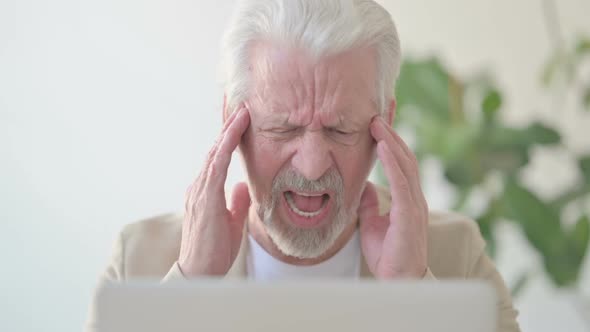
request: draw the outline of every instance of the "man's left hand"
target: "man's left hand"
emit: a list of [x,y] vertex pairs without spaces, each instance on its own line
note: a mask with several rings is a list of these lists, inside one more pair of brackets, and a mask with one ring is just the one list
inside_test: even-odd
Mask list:
[[379,216],[377,194],[373,185],[368,182],[362,195],[358,213],[360,220],[361,243],[363,254],[370,270],[377,279],[396,279],[400,278],[409,279],[423,278],[427,270],[427,248],[428,206],[421,189],[417,159],[401,138],[380,115],[373,119],[370,129],[372,135],[377,142],[377,156],[381,160],[385,174],[389,182],[392,201],[390,212],[383,216]]

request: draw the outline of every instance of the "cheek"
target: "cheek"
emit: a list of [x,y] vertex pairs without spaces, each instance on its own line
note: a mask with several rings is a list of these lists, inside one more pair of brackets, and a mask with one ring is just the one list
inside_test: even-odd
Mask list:
[[286,145],[272,141],[260,135],[256,135],[249,130],[244,137],[241,146],[241,150],[247,174],[250,182],[251,188],[256,199],[260,199],[264,195],[269,193],[272,186],[272,181],[281,168],[283,167],[289,156]]

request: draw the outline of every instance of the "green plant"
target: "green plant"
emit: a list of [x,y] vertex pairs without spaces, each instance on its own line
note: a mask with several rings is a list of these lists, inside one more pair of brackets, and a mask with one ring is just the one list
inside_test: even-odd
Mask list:
[[[580,170],[584,176],[584,181],[569,189],[555,200],[547,201],[540,198],[519,182],[518,175],[529,162],[532,148],[538,146],[561,145],[561,136],[559,132],[540,122],[521,128],[506,126],[499,119],[499,115],[503,110],[501,93],[490,80],[482,76],[467,80],[463,80],[452,74],[434,57],[426,60],[407,59],[403,62],[396,92],[398,107],[396,126],[409,127],[415,134],[416,139],[414,151],[419,161],[429,158],[437,158],[443,167],[445,177],[458,193],[453,209],[465,212],[466,203],[475,190],[487,190],[486,183],[493,179],[501,184],[500,190],[488,190],[488,204],[484,212],[471,218],[476,219],[487,242],[489,255],[494,256],[496,246],[495,226],[501,219],[517,223],[522,229],[532,247],[542,256],[545,270],[557,286],[576,286],[580,269],[589,244],[590,224],[588,216],[582,215],[572,228],[560,222],[563,209],[570,204],[589,195],[590,191],[590,155],[576,156]],[[545,75],[545,81],[548,85],[560,72],[572,70],[562,67],[573,65],[567,61],[551,61]],[[525,282],[529,273],[525,273],[513,290],[517,291]],[[588,43],[584,42],[575,50],[588,49]],[[381,171],[377,171],[380,181],[387,182]],[[576,58],[576,65],[580,65],[580,58]]]

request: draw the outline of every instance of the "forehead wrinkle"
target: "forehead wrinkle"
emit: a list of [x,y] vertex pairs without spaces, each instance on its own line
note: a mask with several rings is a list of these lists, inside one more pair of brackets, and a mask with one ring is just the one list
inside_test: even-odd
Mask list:
[[314,67],[314,97],[313,106],[316,110],[321,108],[321,104],[325,90],[323,75],[322,66],[318,65]]
[[[326,76],[326,86],[324,90],[323,98],[322,103],[322,109],[328,109],[329,111],[329,106],[332,106],[328,104],[329,100],[328,101],[329,97],[327,96],[334,96],[333,92],[331,88],[334,80],[332,80],[332,75],[336,75],[339,73],[331,71],[327,66],[326,71],[327,75]],[[336,81],[338,81],[337,78]]]
[[265,43],[259,43],[253,50],[253,66],[257,75],[259,84],[256,85],[259,98],[262,105],[266,110],[269,105],[268,100],[272,101],[273,107],[276,103],[289,110],[299,108],[298,101],[302,96],[298,84],[302,79],[299,65],[297,59],[284,50]]
[[299,68],[300,82],[299,80],[301,92],[298,100],[299,104],[297,109],[303,112],[302,116],[303,122],[308,123],[312,122],[317,109],[315,107],[316,94],[315,87],[314,66],[310,66],[306,59],[303,58],[301,67]]
[[356,125],[365,123],[363,114],[368,111],[374,114],[378,113],[378,102],[375,93],[375,89],[370,89],[367,84],[374,86],[374,81],[368,82],[367,72],[363,70],[364,66],[351,69],[351,66],[357,66],[356,60],[344,58],[338,56],[311,60],[301,53],[275,49],[276,53],[267,52],[271,46],[260,53],[258,64],[259,83],[257,91],[258,104],[264,113],[280,113],[280,116],[264,116],[269,120],[279,119],[283,120],[287,119],[291,124],[300,126],[312,124],[316,126],[325,124],[332,125]]
[[[295,69],[294,74],[293,71],[288,71],[287,67],[283,69],[287,71],[283,77],[288,81],[289,89],[287,93],[291,96],[291,104],[292,102],[291,108],[294,110],[298,109],[299,100],[301,96],[299,89],[298,82],[301,81],[301,75],[298,64],[296,63],[289,67]],[[280,80],[280,78],[277,79]]]
[[320,125],[324,125],[326,121],[326,115],[329,114],[329,109],[327,106],[329,102],[330,96],[330,90],[331,78],[332,72],[329,67],[325,62],[318,62],[314,67],[314,74],[315,98],[313,106],[319,118]]
[[335,84],[328,94],[331,97],[325,98],[324,105],[328,106],[324,108],[324,112],[327,118],[326,119],[327,122],[331,122],[334,120],[329,118],[333,116],[337,117],[336,118],[336,122],[340,124],[343,122],[343,114],[338,111],[338,107],[341,102],[340,100],[342,95],[343,85],[344,85],[342,81],[337,79],[332,81],[336,83]]
[[270,90],[280,87],[277,94],[280,96],[282,104],[286,106],[285,110],[289,111],[289,121],[294,124],[303,125],[312,122],[314,110],[313,97],[314,93],[313,84],[313,75],[308,72],[310,71],[306,65],[305,59],[297,58],[289,62],[291,66],[283,68],[282,75],[274,77],[274,85],[269,86]]
[[265,123],[273,125],[283,125],[287,124],[289,116],[290,115],[286,112],[263,112],[260,116],[262,124],[263,123]]

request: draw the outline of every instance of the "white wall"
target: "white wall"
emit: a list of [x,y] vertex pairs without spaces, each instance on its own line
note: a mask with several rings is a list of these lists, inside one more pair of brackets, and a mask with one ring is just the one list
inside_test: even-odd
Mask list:
[[[221,91],[216,80],[219,39],[234,1],[144,1],[132,0],[78,1],[0,0],[0,257],[2,264],[0,284],[0,330],[39,330],[72,331],[80,329],[96,278],[106,264],[114,237],[124,224],[159,213],[181,210],[186,188],[195,176],[220,126]],[[490,67],[508,96],[509,123],[522,124],[539,115],[557,122],[569,130],[568,142],[578,151],[588,147],[584,129],[590,127],[590,121],[569,121],[567,109],[548,109],[548,99],[537,86],[537,72],[549,48],[538,1],[458,0],[434,1],[395,0],[383,1],[396,19],[406,53],[422,55],[437,51],[457,72],[467,74],[482,67]],[[500,255],[500,268],[512,279],[522,264],[538,264],[538,259],[528,253],[518,232],[505,226],[507,247]],[[590,24],[586,17],[590,10],[590,3],[582,0],[560,1],[561,14],[566,31],[590,31]],[[541,168],[530,182],[547,189],[577,178],[563,171],[565,180],[554,174],[549,179]],[[541,280],[525,294],[524,299],[549,292],[546,281]],[[233,183],[243,175],[236,162],[230,171],[229,183]],[[429,197],[435,206],[444,204],[437,194],[444,191],[429,189]]]

